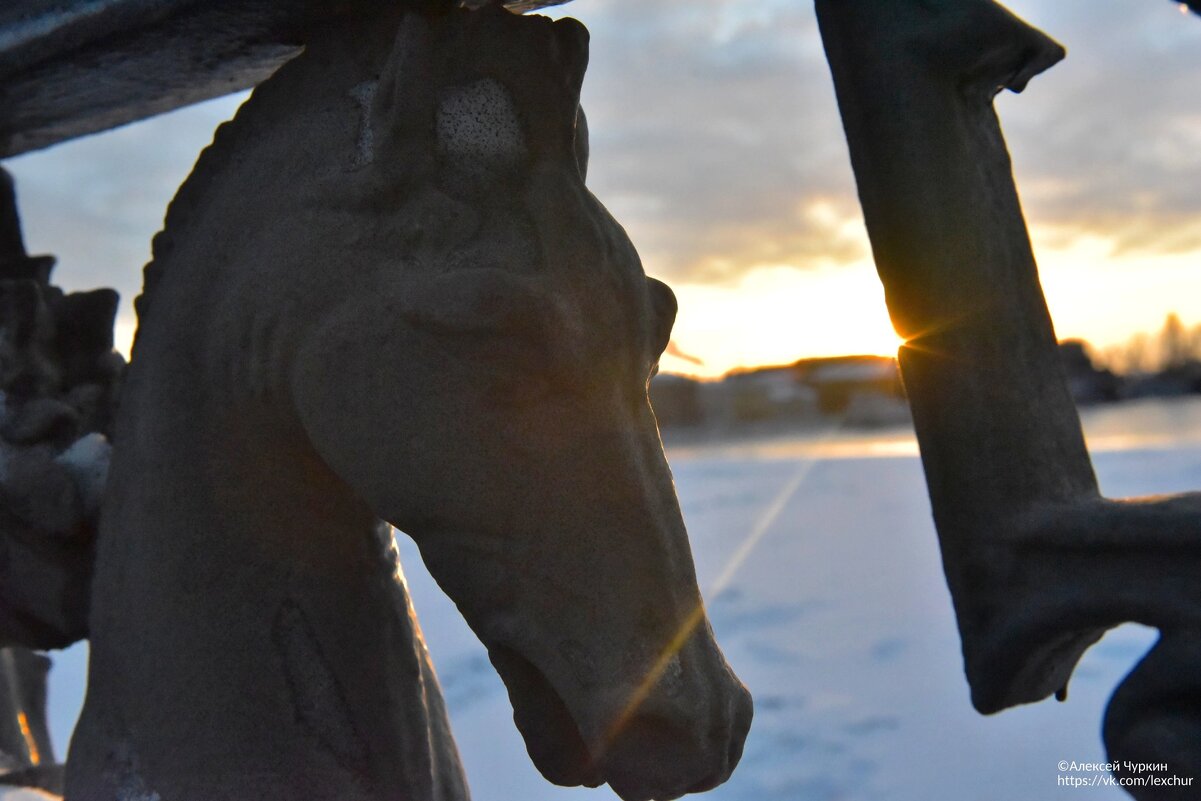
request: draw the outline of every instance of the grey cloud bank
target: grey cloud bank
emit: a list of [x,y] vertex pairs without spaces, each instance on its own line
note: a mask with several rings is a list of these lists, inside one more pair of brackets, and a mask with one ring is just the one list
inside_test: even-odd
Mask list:
[[1068,47],[1068,58],[1033,84],[1023,97],[1002,99],[1000,106],[1028,216],[1033,224],[1050,224],[1111,236],[1118,251],[1178,252],[1201,249],[1201,106],[1196,89],[1201,85],[1201,18],[1178,13],[1171,3],[1101,0],[1028,2],[1012,5],[1019,13],[1029,5],[1031,17]]
[[133,333],[132,300],[140,292],[142,267],[150,258],[150,240],[161,225],[168,204],[220,122],[230,117],[245,95],[235,95],[195,106],[137,124],[71,142],[5,162],[15,177],[25,238],[30,252],[53,253],[60,259],[54,275],[55,282],[70,290],[112,286],[120,292],[122,300],[118,321],[118,346]]
[[[592,64],[583,94],[593,133],[591,187],[628,229],[650,272],[670,280],[731,284],[756,265],[791,265],[800,269],[836,266],[867,257],[867,248],[833,93],[810,3],[769,0],[750,4],[736,0],[575,0],[555,13],[578,17],[592,30]],[[1068,46],[1069,58],[1017,97],[998,101],[1029,221],[1067,238],[1086,232],[1102,233],[1121,251],[1181,252],[1201,248],[1201,102],[1194,100],[1201,81],[1201,18],[1179,14],[1172,3],[1128,0],[1014,0],[1009,7]],[[70,288],[115,285],[124,295],[122,325],[132,327],[129,305],[138,290],[150,242],[170,198],[220,120],[230,116],[240,100],[227,98],[7,162],[17,178],[30,250],[60,255],[59,281]]]
[[[839,237],[824,215],[804,215],[806,206],[820,200],[846,221],[860,219],[828,72],[809,3],[767,2],[748,12],[736,2],[643,4],[647,12],[631,23],[629,2],[578,3],[571,8],[592,26],[598,52],[586,101],[597,132],[595,190],[608,197],[643,249],[649,267],[671,278],[708,281],[730,278],[758,263],[791,264],[800,268],[861,258],[867,250],[863,236]],[[1022,96],[1001,98],[1000,109],[1031,224],[1107,234],[1119,248],[1174,252],[1201,247],[1201,103],[1194,100],[1201,77],[1201,18],[1180,14],[1172,3],[1122,0],[1021,0],[1008,6],[1067,45],[1069,59],[1035,81]]]

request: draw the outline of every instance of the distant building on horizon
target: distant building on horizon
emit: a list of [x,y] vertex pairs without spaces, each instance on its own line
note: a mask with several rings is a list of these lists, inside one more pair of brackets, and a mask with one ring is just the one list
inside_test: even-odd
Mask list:
[[[872,355],[803,358],[791,364],[735,369],[716,381],[706,381],[670,373],[660,374],[650,384],[650,397],[661,426],[666,428],[755,429],[792,424],[800,425],[836,421],[850,427],[877,427],[910,423],[911,418],[898,366],[895,358]],[[1059,343],[1059,355],[1069,389],[1075,402],[1080,406],[1146,397],[1168,397],[1201,394],[1201,361],[1192,355],[1156,372],[1122,375],[1096,364],[1088,342],[1070,338]]]
[[651,401],[663,427],[707,425],[718,428],[731,428],[776,423],[812,423],[836,419],[852,426],[876,426],[909,422],[909,414],[895,359],[881,356],[851,355],[802,359],[789,365],[734,370],[718,381],[704,381],[668,374],[658,376],[650,383]]

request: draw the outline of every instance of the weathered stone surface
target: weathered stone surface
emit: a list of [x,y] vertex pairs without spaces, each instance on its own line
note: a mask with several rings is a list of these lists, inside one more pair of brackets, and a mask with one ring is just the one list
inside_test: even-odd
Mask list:
[[79,801],[111,801],[125,793],[173,801],[458,799],[467,795],[433,670],[379,518],[397,524],[416,540],[430,569],[489,649],[534,762],[552,782],[611,786],[632,801],[699,791],[725,780],[738,760],[751,716],[750,698],[720,654],[705,618],[682,520],[646,393],[647,378],[668,340],[676,305],[668,287],[647,278],[629,240],[585,185],[578,101],[588,54],[583,26],[488,9],[405,15],[386,9],[327,28],[257,91],[215,138],[172,204],[138,303],[140,326],[122,399],[96,561],[87,703],[71,746],[67,795]]
[[[111,0],[84,4],[34,0],[13,0],[0,8],[0,159],[254,86],[300,50],[313,34],[346,14],[369,14],[381,4],[363,0]],[[453,0],[387,0],[392,7],[451,6]],[[513,7],[528,10],[555,4],[555,0],[524,0]]]

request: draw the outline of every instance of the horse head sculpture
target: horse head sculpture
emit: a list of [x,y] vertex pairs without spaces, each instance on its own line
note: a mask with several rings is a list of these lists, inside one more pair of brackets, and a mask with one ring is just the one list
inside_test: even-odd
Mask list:
[[685,531],[645,388],[672,328],[676,302],[667,286],[647,278],[623,230],[584,186],[587,140],[577,105],[588,40],[582,25],[487,9],[423,15],[390,11],[328,31],[262,86],[216,138],[173,203],[139,302],[141,324],[122,403],[97,555],[89,691],[68,766],[68,796],[74,799],[303,797],[309,799],[465,798],[465,791],[437,688],[380,519],[412,535],[432,573],[482,640],[510,694],[515,719],[537,768],[559,785],[610,785],[625,799],[672,798],[724,782],[738,760],[751,717],[750,697],[725,662],[704,616]]

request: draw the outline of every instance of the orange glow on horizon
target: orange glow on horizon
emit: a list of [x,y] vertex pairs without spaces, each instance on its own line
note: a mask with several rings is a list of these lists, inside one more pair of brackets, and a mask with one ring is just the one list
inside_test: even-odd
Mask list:
[[[869,259],[851,264],[799,268],[786,265],[768,265],[746,270],[740,280],[723,285],[671,282],[679,300],[679,313],[673,339],[676,350],[700,360],[700,364],[666,354],[660,363],[662,371],[704,378],[718,378],[733,369],[791,364],[803,358],[857,354],[895,356],[900,345],[921,349],[921,333],[906,344],[891,327],[881,285]],[[1094,357],[1101,358],[1107,349],[1123,346],[1134,334],[1158,332],[1168,312],[1175,312],[1188,327],[1201,321],[1201,281],[1196,269],[1201,249],[1160,252],[1125,252],[1107,235],[1035,225],[1031,230],[1040,267],[1040,278],[1058,339],[1085,339],[1092,347]],[[955,316],[947,319],[946,328],[955,325]]]
[[802,358],[853,354],[895,356],[902,341],[893,329],[884,303],[883,292],[873,265],[866,261],[848,265],[799,269],[784,265],[770,265],[749,270],[738,282],[728,285],[672,282],[680,306],[673,338],[678,350],[697,357],[701,364],[665,355],[660,364],[664,371],[715,379],[735,368],[790,364]]

